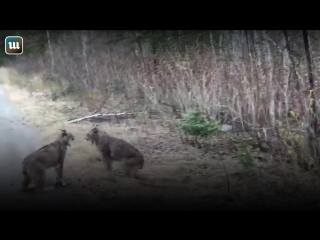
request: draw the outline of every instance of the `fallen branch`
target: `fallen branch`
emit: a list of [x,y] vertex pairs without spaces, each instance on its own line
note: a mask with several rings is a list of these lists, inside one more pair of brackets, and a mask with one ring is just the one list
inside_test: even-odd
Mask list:
[[100,109],[99,109],[95,111],[91,114],[96,114],[97,113],[102,110]]
[[97,117],[110,117],[127,116],[132,116],[132,117],[136,115],[135,113],[113,113],[111,114],[95,114],[88,116],[83,117],[71,120],[70,120],[67,122],[68,124],[81,121],[84,120]]

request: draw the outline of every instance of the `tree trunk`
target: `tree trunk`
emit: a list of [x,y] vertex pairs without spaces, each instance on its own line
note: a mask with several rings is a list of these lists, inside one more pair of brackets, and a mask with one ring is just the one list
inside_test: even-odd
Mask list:
[[311,59],[309,47],[308,36],[307,30],[302,30],[303,35],[303,39],[305,50],[308,68],[308,74],[310,89],[310,93],[309,98],[310,104],[309,108],[310,114],[310,129],[308,129],[309,137],[309,141],[311,141],[310,148],[310,150],[314,152],[315,153],[314,157],[317,161],[318,165],[320,165],[320,156],[319,145],[317,140],[318,120],[316,116],[316,101],[314,91],[314,81],[312,71]]
[[309,48],[308,35],[306,30],[303,30],[303,38],[306,56],[308,68],[308,74],[310,89],[310,110],[311,114],[310,125],[314,130],[315,134],[317,131],[317,126],[316,107],[316,101],[314,93],[314,81],[312,72],[312,68],[310,52]]
[[[289,81],[288,86],[289,84],[289,90],[291,93],[290,99],[291,98],[294,102],[294,95],[298,95],[300,111],[300,115],[302,115],[304,110],[303,109],[303,105],[301,97],[300,89],[300,85],[296,69],[296,67],[292,51],[289,38],[288,35],[287,30],[283,30],[284,37],[287,51],[288,51],[288,55],[290,63],[290,72],[292,73],[293,81],[295,84],[295,89],[293,89],[290,87],[291,83]],[[296,93],[296,94],[293,93],[297,92]],[[290,81],[290,79],[288,80]]]
[[49,51],[51,62],[51,76],[53,75],[54,71],[54,62],[52,48],[50,38],[49,30],[46,31],[47,35],[47,39],[48,43]]
[[[252,57],[253,53],[252,48],[250,42],[250,32],[247,31],[249,30],[245,30],[245,35],[247,47],[248,49],[249,59],[251,67],[250,74],[248,74],[249,85],[250,89],[251,100],[250,104],[251,110],[251,117],[252,123],[255,127],[257,123],[256,118],[256,109],[255,105],[256,99],[256,95],[254,91],[253,81],[254,77],[254,69],[255,71]],[[251,37],[252,41],[253,43],[254,41]],[[249,72],[249,68],[248,71],[246,72]],[[254,47],[254,44],[253,45]]]
[[92,88],[94,87],[90,78],[90,73],[87,58],[87,46],[88,38],[86,30],[81,32],[81,37],[82,53],[85,67],[86,73],[86,80],[85,78],[84,83],[86,87],[87,90],[90,84],[91,89]]

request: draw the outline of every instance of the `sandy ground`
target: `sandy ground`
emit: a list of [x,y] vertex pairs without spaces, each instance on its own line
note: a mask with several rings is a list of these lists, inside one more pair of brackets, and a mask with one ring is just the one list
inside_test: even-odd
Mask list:
[[[65,129],[75,135],[75,141],[67,152],[64,173],[65,178],[69,185],[44,195],[19,196],[22,200],[16,200],[17,206],[27,199],[31,203],[41,202],[43,207],[71,209],[76,206],[83,209],[133,210],[146,209],[151,210],[180,209],[187,210],[252,209],[256,210],[304,208],[319,209],[319,178],[309,174],[296,172],[290,166],[278,164],[272,164],[256,161],[254,169],[246,170],[228,153],[231,142],[222,143],[219,151],[214,148],[207,152],[181,143],[178,135],[174,132],[155,124],[141,132],[141,126],[127,126],[116,124],[100,123],[100,127],[110,134],[128,141],[142,152],[145,157],[145,167],[139,172],[140,180],[127,179],[118,175],[107,173],[102,162],[98,161],[99,155],[95,147],[84,139],[92,124],[91,123],[67,124],[68,114],[68,109],[76,108],[80,103],[61,101],[51,102],[41,93],[35,93],[32,97],[24,90],[7,85],[2,85],[7,97],[21,112],[21,121],[31,130],[24,130],[23,134],[30,136],[28,141],[29,147],[24,149],[20,155],[25,154],[33,148],[46,144],[54,140],[60,129]],[[3,177],[9,181],[4,181],[7,187],[12,180],[16,186],[20,180],[18,174],[20,167],[15,162]],[[0,130],[7,135],[3,139],[9,136],[11,131],[17,132],[17,136],[21,133],[21,129],[17,125],[4,124]],[[10,108],[10,114],[5,115],[20,122],[20,118],[11,114],[19,111],[0,98],[1,110]],[[10,147],[8,142],[16,140],[1,141],[1,152]],[[49,170],[47,185],[53,184],[54,172]],[[119,170],[119,163],[114,163],[114,172]],[[11,191],[19,191],[10,185]],[[7,199],[15,194],[9,195],[7,190]],[[4,161],[2,156],[0,164]]]

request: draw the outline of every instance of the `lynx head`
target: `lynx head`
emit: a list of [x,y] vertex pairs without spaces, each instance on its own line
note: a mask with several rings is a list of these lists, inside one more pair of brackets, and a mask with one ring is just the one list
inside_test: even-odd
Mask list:
[[67,146],[71,147],[70,140],[74,141],[75,138],[74,137],[72,133],[68,133],[64,130],[60,130],[63,132],[62,136],[59,141]]
[[93,124],[92,129],[87,133],[85,138],[87,141],[91,141],[92,145],[93,145],[96,140],[98,139],[98,135],[99,131],[97,127],[99,125]]

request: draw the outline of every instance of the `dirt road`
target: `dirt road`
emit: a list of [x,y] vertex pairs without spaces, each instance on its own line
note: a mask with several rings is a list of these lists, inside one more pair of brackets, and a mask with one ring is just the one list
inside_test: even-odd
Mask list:
[[[89,206],[97,206],[97,200],[84,188],[80,194],[74,194],[72,187],[67,189],[61,188],[51,192],[41,194],[29,193],[25,193],[20,191],[22,177],[21,170],[21,163],[23,158],[43,145],[40,141],[37,129],[28,123],[20,109],[5,96],[3,89],[0,88],[0,131],[1,135],[0,140],[0,210],[41,210],[46,209],[50,210],[63,209],[69,209],[69,210],[85,208],[94,209]],[[47,172],[47,185],[53,185],[56,173],[52,170]],[[5,72],[0,71],[0,78],[5,78]]]
[[37,134],[35,129],[30,126],[27,126],[17,108],[6,98],[2,89],[0,89],[0,130],[1,134],[0,143],[0,153],[1,151],[0,160],[0,191],[1,195],[5,192],[15,191],[19,184],[21,173],[20,167],[22,158],[26,155],[40,147]]
[[[2,89],[0,89],[0,130],[1,134],[0,143],[0,210],[40,209],[47,208],[51,206],[53,209],[58,207],[61,208],[69,206],[76,206],[83,205],[82,201],[88,203],[88,199],[72,195],[72,191],[65,191],[57,189],[56,191],[38,195],[20,192],[21,178],[21,162],[24,157],[41,146],[36,129],[26,123],[19,109],[6,98]],[[53,184],[54,180],[54,172],[49,170],[48,177],[48,184]]]

